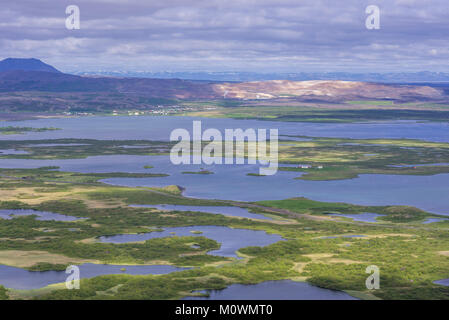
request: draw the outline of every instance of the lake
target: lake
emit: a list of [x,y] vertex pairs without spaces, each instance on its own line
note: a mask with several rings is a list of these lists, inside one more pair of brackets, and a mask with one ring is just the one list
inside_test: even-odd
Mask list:
[[447,279],[443,279],[434,281],[435,284],[437,284],[445,286],[449,286],[449,278]]
[[253,285],[234,284],[222,290],[210,290],[202,292],[204,293],[208,293],[210,297],[185,297],[184,300],[359,300],[344,292],[326,289],[317,287],[305,282],[297,282],[289,280],[280,280],[278,281],[268,281]]
[[29,154],[29,152],[23,150],[9,149],[0,149],[0,156],[5,155],[22,155]]
[[33,215],[37,216],[36,220],[49,221],[49,220],[60,221],[72,221],[81,220],[87,218],[79,218],[71,216],[64,215],[56,213],[40,211],[33,210],[19,209],[4,209],[0,211],[0,219],[11,219],[16,217]]
[[422,223],[424,224],[428,224],[442,221],[446,221],[449,219],[439,218],[429,218]]
[[[226,119],[172,116],[147,116],[107,117],[96,116],[90,117],[44,119],[21,121],[6,121],[0,123],[0,127],[12,126],[41,128],[46,127],[53,127],[63,129],[58,131],[28,132],[17,135],[0,135],[0,140],[26,140],[72,138],[84,139],[119,140],[151,140],[168,141],[171,131],[177,128],[183,128],[192,131],[192,120],[201,120],[203,129],[215,128],[223,132],[225,128],[254,128],[279,129],[279,135],[321,137],[354,138],[360,139],[381,138],[397,138],[420,139],[430,141],[449,142],[449,124],[444,122],[391,121],[362,123],[311,123]],[[295,140],[294,137],[285,137],[285,139]],[[304,140],[302,137],[296,140]]]
[[[8,288],[17,289],[34,289],[44,287],[51,284],[65,282],[69,274],[66,274],[65,271],[46,271],[42,272],[36,271],[30,271],[23,269],[4,265],[0,265],[0,284]],[[146,275],[144,274],[165,274],[177,271],[185,270],[185,268],[179,268],[167,265],[149,265],[145,266],[137,265],[117,265],[95,264],[88,263],[77,266],[80,268],[80,278],[90,278],[102,275],[115,274]],[[125,267],[125,271],[120,270]]]
[[[260,165],[211,165],[206,168],[215,174],[183,174],[182,171],[199,171],[205,165],[173,165],[167,156],[109,155],[111,156],[96,156],[82,159],[46,160],[22,159],[0,159],[0,168],[35,168],[47,166],[59,166],[61,171],[88,172],[122,172],[145,173],[165,173],[170,175],[165,177],[137,178],[113,178],[100,180],[106,183],[124,186],[162,187],[169,185],[179,185],[185,188],[184,195],[199,198],[244,201],[277,200],[301,196],[320,201],[341,202],[363,205],[411,205],[430,212],[449,216],[449,203],[444,195],[449,194],[449,174],[439,174],[430,176],[398,175],[364,174],[357,178],[343,180],[321,181],[313,181],[294,179],[300,176],[301,172],[279,171],[273,176],[248,176],[247,173],[257,173]],[[144,165],[154,165],[153,169],[145,169]]]
[[381,216],[386,216],[380,214],[365,212],[366,213],[352,214],[328,214],[331,216],[336,216],[349,218],[353,220],[353,221],[366,222],[375,223],[377,222],[377,218]]
[[261,214],[253,213],[250,212],[246,209],[238,207],[230,206],[198,206],[176,205],[172,205],[164,204],[162,205],[129,205],[132,207],[138,207],[155,208],[160,210],[179,211],[189,211],[210,213],[217,214],[223,214],[223,215],[253,219],[272,220],[272,219]]
[[[239,258],[235,252],[241,248],[251,246],[266,246],[274,243],[283,240],[282,236],[275,234],[269,234],[264,231],[243,229],[237,229],[220,226],[191,226],[189,227],[176,227],[166,228],[162,231],[155,231],[147,233],[135,234],[124,234],[100,237],[100,241],[110,243],[124,243],[141,241],[145,241],[150,239],[177,236],[201,236],[218,241],[221,245],[220,249],[209,251],[208,254],[229,257]],[[192,233],[199,230],[201,234]]]

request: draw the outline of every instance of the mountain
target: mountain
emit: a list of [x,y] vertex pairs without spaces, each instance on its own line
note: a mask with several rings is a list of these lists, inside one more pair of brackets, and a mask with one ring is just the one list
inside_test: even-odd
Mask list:
[[0,62],[0,72],[11,71],[39,71],[44,72],[61,73],[57,69],[45,63],[38,59],[32,58],[28,59],[22,58],[6,58]]
[[40,91],[51,92],[71,92],[75,93],[94,92],[100,92],[110,94],[116,94],[131,95],[152,98],[191,99],[213,99],[218,97],[209,83],[205,83],[176,79],[113,78],[109,77],[100,78],[94,77],[84,77],[61,73],[54,73],[38,71],[7,71],[5,72],[0,72],[0,92]]
[[331,80],[316,80],[304,81],[282,80],[239,82],[200,81],[176,79],[157,79],[151,78],[82,76],[63,73],[37,59],[6,59],[0,62],[0,111],[59,111],[64,110],[95,111],[145,109],[151,109],[159,105],[177,105],[182,101],[190,100],[203,101],[220,101],[227,105],[241,104],[245,101],[258,102],[288,103],[309,102],[342,103],[349,101],[372,100],[393,100],[399,102],[428,101],[449,103],[449,84],[391,84],[370,82]]
[[326,80],[300,81],[280,80],[273,80],[269,81],[261,81],[234,83],[225,83],[215,84],[214,88],[216,92],[226,98],[245,99],[265,99],[288,98],[307,100],[312,100],[316,99],[334,102],[338,102],[357,99],[371,99],[378,100],[382,99],[407,101],[408,100],[429,100],[440,99],[444,97],[444,91],[429,86],[386,84],[352,81]]

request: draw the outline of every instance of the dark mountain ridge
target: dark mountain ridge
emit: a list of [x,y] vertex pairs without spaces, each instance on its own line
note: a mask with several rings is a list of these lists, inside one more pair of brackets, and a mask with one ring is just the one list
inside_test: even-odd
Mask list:
[[45,63],[38,59],[32,58],[6,58],[0,62],[0,72],[9,71],[40,71],[56,73],[61,73],[57,69],[52,66]]

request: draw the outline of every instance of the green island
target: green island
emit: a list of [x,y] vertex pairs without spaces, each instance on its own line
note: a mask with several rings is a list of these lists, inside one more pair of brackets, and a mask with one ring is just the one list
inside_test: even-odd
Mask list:
[[49,128],[44,128],[24,127],[20,127],[8,126],[6,127],[0,127],[0,134],[9,135],[22,134],[28,132],[40,132],[51,131],[60,130],[59,128],[47,127]]
[[[249,119],[290,122],[333,123],[345,123],[379,121],[411,120],[416,121],[430,121],[445,122],[449,121],[449,105],[442,103],[419,102],[409,103],[397,103],[390,100],[365,100],[361,101],[347,101],[332,105],[325,103],[316,104],[299,102],[295,103],[289,102],[286,106],[279,102],[275,102],[270,105],[266,103],[254,101],[249,102],[235,101],[232,105],[231,102],[224,103],[212,102],[205,103],[191,102],[182,104],[193,108],[193,110],[179,114],[181,115],[218,118]],[[210,106],[214,106],[213,110]]]
[[202,170],[198,171],[183,171],[182,174],[202,174],[204,175],[213,174],[213,172],[208,170]]

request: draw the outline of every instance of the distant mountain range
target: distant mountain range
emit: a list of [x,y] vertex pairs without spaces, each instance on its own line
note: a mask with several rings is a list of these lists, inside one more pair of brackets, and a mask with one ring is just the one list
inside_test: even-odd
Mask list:
[[357,100],[393,100],[401,102],[424,101],[448,102],[449,85],[436,84],[416,85],[392,84],[356,81],[326,80],[311,80],[303,81],[285,80],[227,82],[210,80],[202,81],[179,79],[160,79],[140,77],[123,77],[83,76],[63,73],[37,59],[10,59],[0,60],[0,110],[70,110],[74,108],[81,110],[101,110],[143,108],[149,108],[162,104],[174,105],[186,100],[217,100],[241,103],[246,100],[257,101],[270,100],[284,103],[290,101],[340,103]]
[[[359,73],[337,72],[310,72],[288,73],[265,73],[243,72],[157,72],[135,71],[91,71],[87,72],[79,71],[74,71],[69,73],[75,75],[93,77],[113,77],[167,79],[177,79],[203,81],[228,82],[239,82],[277,80],[305,81],[314,80],[335,80],[352,81],[375,82],[389,83],[436,82],[449,82],[449,73],[422,71],[424,72],[382,73]],[[41,71],[45,72],[62,73],[54,67],[34,58],[8,58],[0,61],[0,72],[7,71]]]
[[61,72],[50,65],[44,63],[40,60],[32,58],[28,59],[22,58],[8,58],[0,61],[0,72],[9,71],[39,71],[57,73]]
[[388,83],[435,82],[449,82],[449,73],[422,71],[424,72],[384,73],[358,73],[336,72],[311,72],[289,73],[263,73],[241,72],[147,72],[143,71],[139,72],[135,71],[92,71],[88,72],[72,71],[71,74],[92,76],[125,77],[155,78],[166,79],[171,79],[175,78],[179,79],[203,81],[231,81],[235,82],[252,81],[281,80],[303,81],[314,80],[336,80],[353,81],[376,82]]

